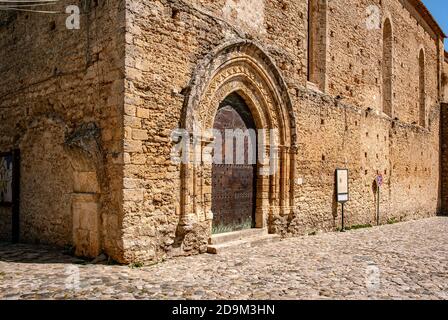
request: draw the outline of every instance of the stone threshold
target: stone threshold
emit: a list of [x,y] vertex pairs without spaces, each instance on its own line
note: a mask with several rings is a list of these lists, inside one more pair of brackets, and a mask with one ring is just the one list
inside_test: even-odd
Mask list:
[[268,229],[255,228],[253,229],[248,229],[240,231],[226,233],[213,235],[209,239],[209,244],[207,250],[208,253],[213,254],[218,254],[234,248],[249,247],[253,247],[258,245],[275,241],[278,241],[282,238],[278,235],[268,234]]

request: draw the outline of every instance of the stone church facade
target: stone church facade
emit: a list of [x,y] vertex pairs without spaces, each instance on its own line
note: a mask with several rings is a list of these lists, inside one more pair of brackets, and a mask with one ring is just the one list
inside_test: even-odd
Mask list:
[[[234,113],[257,131],[275,130],[277,138],[266,137],[265,152],[274,152],[275,170],[266,175],[266,165],[257,161],[254,171],[246,170],[232,176],[240,189],[248,188],[241,199],[222,197],[221,208],[248,204],[251,227],[286,237],[334,231],[341,227],[341,211],[335,196],[335,169],[349,169],[350,201],[345,205],[346,225],[376,225],[379,202],[381,224],[444,214],[448,208],[448,166],[446,162],[448,134],[448,57],[443,44],[445,35],[420,0],[271,0],[80,0],[64,0],[55,5],[60,13],[69,5],[77,5],[81,11],[80,29],[67,30],[65,14],[52,15],[27,12],[0,12],[0,48],[2,77],[0,81],[0,154],[12,154],[16,167],[12,176],[15,195],[12,203],[0,205],[0,239],[74,247],[76,255],[94,257],[103,252],[119,262],[156,262],[173,256],[205,253],[218,215],[217,193],[224,184],[216,172],[239,168],[218,167],[206,160],[206,150],[215,139],[207,130],[215,127],[225,101],[229,101]],[[189,154],[198,161],[174,161],[179,139],[175,132],[187,132]],[[379,174],[385,179],[378,199],[374,180]]]

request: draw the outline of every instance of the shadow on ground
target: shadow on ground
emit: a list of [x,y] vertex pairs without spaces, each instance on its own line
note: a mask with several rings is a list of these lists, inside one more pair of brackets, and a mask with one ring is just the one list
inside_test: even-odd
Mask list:
[[62,264],[72,263],[70,264],[81,264],[88,263],[88,260],[83,259],[72,256],[69,252],[51,246],[41,245],[19,244],[13,244],[6,242],[0,242],[0,262],[16,263],[51,264],[59,263]]

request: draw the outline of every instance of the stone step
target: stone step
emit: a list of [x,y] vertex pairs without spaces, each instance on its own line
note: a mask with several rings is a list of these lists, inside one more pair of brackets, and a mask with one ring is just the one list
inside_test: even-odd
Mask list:
[[282,240],[281,239],[280,235],[265,234],[263,235],[254,237],[250,237],[243,239],[227,242],[219,244],[210,244],[207,249],[208,254],[217,254],[225,252],[232,249],[239,248],[248,248],[255,247],[262,244],[273,242]]
[[209,240],[209,244],[213,245],[222,244],[228,242],[241,240],[249,237],[253,237],[262,236],[268,234],[267,230],[266,229],[258,228],[254,228],[252,229],[247,229],[239,231],[232,232],[212,235],[210,239]]

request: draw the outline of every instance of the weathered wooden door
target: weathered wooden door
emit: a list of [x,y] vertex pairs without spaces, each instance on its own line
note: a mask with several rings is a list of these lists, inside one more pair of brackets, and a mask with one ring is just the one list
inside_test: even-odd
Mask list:
[[[216,142],[215,152],[222,153],[219,161],[216,156],[212,170],[212,210],[214,214],[213,227],[213,233],[219,233],[235,231],[254,227],[255,223],[256,181],[256,159],[257,155],[256,144],[256,134],[254,122],[251,113],[243,99],[238,94],[231,94],[222,102],[215,118],[214,128],[222,136]],[[229,141],[233,147],[229,149]],[[234,160],[229,162],[229,157]]]

